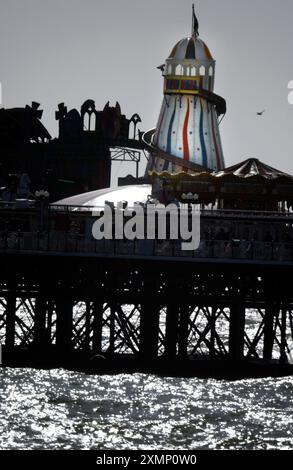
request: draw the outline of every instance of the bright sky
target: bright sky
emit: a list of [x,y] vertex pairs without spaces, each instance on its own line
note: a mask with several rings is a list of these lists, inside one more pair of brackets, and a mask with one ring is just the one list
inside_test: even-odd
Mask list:
[[[44,111],[43,122],[53,136],[57,136],[57,125],[54,115],[58,103],[63,102],[70,108],[79,107],[88,98],[94,99],[98,108],[102,108],[109,99],[113,106],[116,100],[120,102],[123,112],[129,117],[136,112],[142,116],[142,131],[155,127],[162,100],[162,77],[156,66],[162,64],[178,40],[190,34],[192,1],[184,0],[0,0],[0,80],[2,84],[3,106],[8,107],[23,106],[33,100],[40,102]],[[256,157],[284,171],[293,172],[292,144],[293,136],[293,106],[288,103],[288,82],[293,79],[293,47],[292,34],[293,0],[286,0],[200,0],[195,3],[200,25],[200,36],[207,44],[217,62],[215,91],[227,100],[228,112],[220,128],[227,166],[249,157]],[[129,174],[129,168],[115,163],[113,173]],[[256,117],[256,111],[267,110],[262,117]]]

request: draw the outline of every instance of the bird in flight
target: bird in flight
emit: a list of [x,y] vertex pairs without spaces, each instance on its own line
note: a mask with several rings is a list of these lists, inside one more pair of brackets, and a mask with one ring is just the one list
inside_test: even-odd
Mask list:
[[160,70],[163,72],[164,72],[165,66],[165,64],[163,64],[159,66],[156,68]]
[[265,112],[265,110],[264,110],[260,112],[255,113],[258,115],[256,116],[262,116]]

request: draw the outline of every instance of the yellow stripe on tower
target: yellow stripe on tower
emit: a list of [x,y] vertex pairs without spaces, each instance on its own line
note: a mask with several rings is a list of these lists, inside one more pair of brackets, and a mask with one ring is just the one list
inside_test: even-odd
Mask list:
[[205,43],[203,43],[204,45],[204,47],[207,57],[209,60],[213,60],[211,53],[209,49]]
[[174,58],[175,54],[176,54],[177,48],[179,44],[180,40],[173,48],[169,57],[170,58]]

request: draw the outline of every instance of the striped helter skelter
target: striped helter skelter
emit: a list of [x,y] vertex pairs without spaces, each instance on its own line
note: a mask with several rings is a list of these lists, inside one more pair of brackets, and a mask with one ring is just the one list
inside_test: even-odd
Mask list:
[[[224,160],[218,122],[218,112],[214,92],[215,62],[206,44],[198,37],[197,20],[193,18],[193,26],[196,22],[197,27],[194,27],[192,36],[181,40],[176,44],[162,69],[164,78],[164,96],[156,130],[153,136],[152,145],[159,150],[158,155],[150,160],[148,170],[176,172],[181,171],[192,171],[192,163],[207,170],[218,171],[224,168]],[[169,158],[164,158],[165,153]],[[173,162],[171,156],[175,157]]]

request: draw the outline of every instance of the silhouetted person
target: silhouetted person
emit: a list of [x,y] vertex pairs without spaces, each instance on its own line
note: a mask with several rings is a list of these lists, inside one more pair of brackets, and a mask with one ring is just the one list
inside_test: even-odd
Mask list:
[[30,194],[30,185],[31,181],[27,173],[22,173],[20,177],[19,182],[17,188],[17,196],[21,198],[28,198]]

